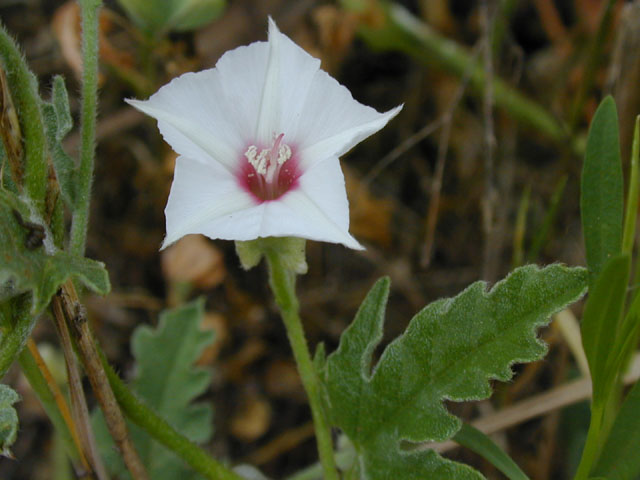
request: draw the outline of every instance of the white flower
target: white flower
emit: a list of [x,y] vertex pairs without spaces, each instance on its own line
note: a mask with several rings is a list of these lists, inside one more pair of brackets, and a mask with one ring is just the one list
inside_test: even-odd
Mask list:
[[354,100],[349,91],[320,69],[320,61],[312,57],[281,33],[270,18],[268,42],[257,42],[225,53],[213,69],[182,75],[163,87],[146,101],[126,100],[133,106],[156,119],[163,137],[179,155],[166,210],[167,232],[162,249],[188,234],[199,233],[214,239],[250,240],[262,237],[299,237],[342,244],[355,250],[363,247],[348,233],[349,219],[348,203],[339,157],[365,138],[379,130],[401,110],[401,106],[383,114]]

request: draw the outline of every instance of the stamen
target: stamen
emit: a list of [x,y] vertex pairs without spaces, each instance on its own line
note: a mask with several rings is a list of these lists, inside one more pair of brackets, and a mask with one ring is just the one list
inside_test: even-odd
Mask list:
[[257,145],[250,145],[244,155],[249,163],[259,175],[262,175],[267,183],[272,183],[277,176],[280,166],[292,157],[292,151],[290,147],[282,141],[284,133],[274,136],[272,147],[258,151]]

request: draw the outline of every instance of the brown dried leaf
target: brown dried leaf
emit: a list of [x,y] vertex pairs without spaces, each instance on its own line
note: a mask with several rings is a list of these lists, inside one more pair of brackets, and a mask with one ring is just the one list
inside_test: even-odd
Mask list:
[[220,351],[227,341],[229,336],[227,321],[223,315],[213,312],[206,312],[202,319],[201,328],[202,330],[207,331],[211,330],[215,332],[215,336],[214,341],[205,348],[197,362],[198,365],[210,365],[214,363],[218,357]]
[[301,381],[295,365],[292,361],[279,360],[275,360],[268,367],[265,378],[265,389],[269,395],[279,397],[289,397],[296,396],[304,398],[304,392],[302,388]]
[[187,235],[166,250],[162,252],[162,269],[165,277],[168,281],[181,282],[187,282],[197,288],[206,289],[212,288],[222,283],[226,275],[223,255],[217,247],[200,235]]
[[237,438],[245,442],[250,442],[258,439],[267,431],[271,422],[272,414],[271,407],[267,400],[258,395],[248,396],[239,409],[232,417],[230,427],[231,433]]

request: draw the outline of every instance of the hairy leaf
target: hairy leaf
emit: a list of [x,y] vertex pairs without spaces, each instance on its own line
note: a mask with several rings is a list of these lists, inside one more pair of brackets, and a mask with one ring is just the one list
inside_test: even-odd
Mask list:
[[619,141],[618,120],[615,100],[609,95],[602,101],[593,118],[589,131],[581,181],[581,213],[586,252],[587,265],[591,273],[590,285],[602,269],[606,261],[612,256],[621,252],[622,244],[623,212],[623,179]]
[[73,158],[66,153],[62,145],[63,140],[72,127],[72,123],[67,92],[63,78],[59,76],[54,76],[51,103],[43,102],[43,115],[46,129],[48,145],[62,196],[66,204],[73,210],[76,196],[75,188],[76,182],[76,164]]
[[640,381],[636,383],[627,396],[620,410],[595,467],[592,472],[593,475],[605,477],[610,480],[626,480],[636,478],[640,475],[640,455],[637,454],[640,443],[640,398]]
[[536,336],[537,328],[547,323],[549,316],[582,296],[586,290],[587,274],[584,269],[553,265],[543,269],[533,266],[520,267],[487,292],[485,282],[476,282],[454,298],[436,301],[426,307],[413,318],[404,334],[389,344],[372,371],[372,355],[382,336],[385,307],[389,291],[389,279],[382,279],[376,283],[361,306],[353,323],[342,335],[339,348],[328,357],[321,375],[325,392],[326,408],[332,424],[342,429],[353,443],[359,456],[357,468],[362,478],[375,480],[388,478],[419,479],[479,479],[481,475],[467,466],[443,459],[433,451],[411,451],[402,447],[405,442],[445,441],[459,430],[461,421],[445,410],[444,400],[459,401],[484,399],[491,395],[489,379],[508,380],[512,377],[511,364],[541,359],[547,348]]
[[18,418],[16,410],[11,406],[20,399],[19,395],[12,389],[4,384],[0,384],[0,455],[7,457],[12,457],[10,449],[16,439],[18,427]]
[[0,264],[0,301],[20,293],[32,291],[32,313],[37,313],[43,310],[59,287],[63,283],[70,277],[76,278],[93,291],[102,294],[107,294],[110,288],[108,275],[102,263],[89,259],[73,256],[66,252],[57,251],[43,222],[33,212],[28,203],[7,190],[0,189],[0,253],[2,260]]
[[[133,335],[132,344],[138,374],[132,382],[132,388],[152,408],[177,430],[194,442],[203,443],[209,440],[212,434],[212,406],[194,403],[194,399],[204,392],[210,384],[210,375],[205,369],[193,366],[203,349],[213,341],[213,333],[199,330],[203,313],[203,301],[199,300],[160,315],[159,326],[155,330],[147,326],[138,327]],[[193,472],[174,454],[150,438],[144,431],[129,422],[132,439],[153,480],[184,480],[202,478]],[[124,470],[121,460],[117,457],[100,413],[96,412],[94,422],[101,449],[114,473],[123,474]]]

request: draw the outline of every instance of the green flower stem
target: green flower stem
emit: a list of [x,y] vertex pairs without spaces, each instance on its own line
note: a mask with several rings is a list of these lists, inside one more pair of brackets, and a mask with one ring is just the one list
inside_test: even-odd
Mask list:
[[592,405],[591,414],[591,419],[585,445],[577,471],[574,480],[587,480],[593,465],[597,459],[600,445],[600,437],[603,415],[602,407]]
[[315,428],[319,457],[323,468],[325,480],[338,480],[330,428],[320,402],[319,380],[311,359],[298,311],[299,306],[295,291],[295,274],[284,266],[282,259],[274,250],[267,250],[265,254],[269,267],[270,285],[281,313],[302,381],[308,396]]
[[82,84],[81,128],[80,162],[78,173],[76,206],[72,220],[70,249],[72,253],[80,256],[84,256],[88,223],[91,188],[94,166],[97,98],[98,63],[98,19],[101,0],[80,0],[82,12],[82,41],[83,61]]
[[[374,48],[401,50],[425,63],[437,66],[459,77],[468,77],[471,89],[478,93],[483,93],[487,85],[486,75],[481,62],[456,43],[440,35],[401,6],[389,2],[386,9],[387,19],[384,27],[362,27],[360,33]],[[567,144],[569,137],[566,127],[544,108],[515,89],[502,79],[494,76],[493,85],[494,101],[496,106],[512,115],[516,119],[540,132],[559,144]],[[577,152],[581,149],[574,141],[569,144],[573,150]],[[348,6],[349,2],[342,0]]]
[[14,178],[15,183],[24,188],[39,213],[43,216],[48,182],[48,168],[46,139],[36,78],[30,71],[17,45],[0,24],[0,67],[5,69],[10,92],[14,100],[20,122],[21,133],[24,141],[24,150],[23,165],[16,166],[18,170],[24,169],[23,178]]
[[129,389],[114,371],[107,361],[103,353],[99,351],[103,367],[116,398],[122,410],[130,420],[145,431],[163,445],[174,452],[196,471],[209,479],[216,480],[243,480],[241,477],[210,456],[202,449],[178,432],[162,418],[132,393]]

